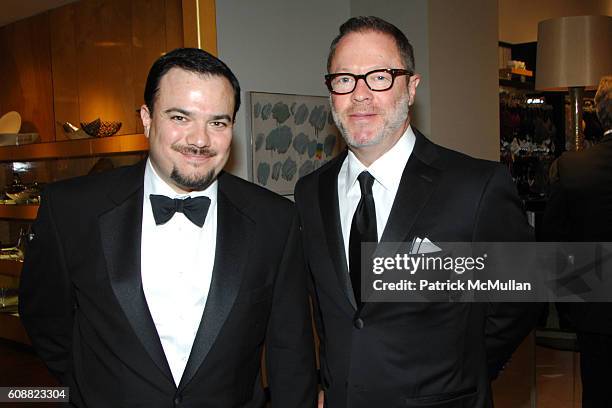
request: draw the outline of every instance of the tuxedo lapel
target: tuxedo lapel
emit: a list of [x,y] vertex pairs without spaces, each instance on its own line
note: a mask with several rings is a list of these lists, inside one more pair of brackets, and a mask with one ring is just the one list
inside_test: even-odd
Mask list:
[[416,137],[415,146],[402,174],[401,181],[385,228],[381,237],[381,242],[401,242],[409,238],[413,226],[421,211],[427,203],[438,181],[439,169],[433,165],[437,156],[436,147],[426,139],[418,130],[414,129]]
[[204,311],[192,348],[190,356],[179,385],[179,390],[183,389],[192,379],[210,351],[231,311],[235,301],[242,279],[242,273],[247,262],[247,257],[253,237],[253,221],[240,211],[242,199],[239,192],[234,190],[224,182],[223,175],[219,179],[217,234],[215,257],[211,284]]
[[119,184],[110,196],[114,206],[99,217],[99,224],[103,249],[111,285],[117,299],[136,335],[152,359],[161,371],[172,381],[172,376],[154,323],[147,305],[142,285],[141,272],[141,244],[144,166],[144,162],[139,165],[131,167],[125,176],[121,178]]
[[355,310],[357,307],[350,280],[345,251],[340,219],[340,215],[338,198],[337,181],[339,172],[347,153],[345,152],[337,157],[329,168],[322,172],[319,178],[319,206],[327,243],[327,247],[340,287]]

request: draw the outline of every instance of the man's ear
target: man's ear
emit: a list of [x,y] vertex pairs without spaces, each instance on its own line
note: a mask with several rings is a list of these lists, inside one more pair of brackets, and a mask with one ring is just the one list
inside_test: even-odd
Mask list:
[[140,114],[142,122],[144,129],[144,133],[147,138],[149,137],[149,133],[151,121],[151,114],[147,106],[143,104],[140,109]]
[[408,86],[409,100],[409,106],[413,105],[417,88],[420,81],[421,77],[419,74],[415,74],[410,77],[410,78]]

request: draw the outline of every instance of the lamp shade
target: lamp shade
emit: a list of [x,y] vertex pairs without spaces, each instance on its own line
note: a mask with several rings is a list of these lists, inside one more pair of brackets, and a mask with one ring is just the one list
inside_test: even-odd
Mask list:
[[573,16],[552,19],[541,21],[538,25],[538,33],[536,75],[536,89],[543,90],[565,90],[570,87],[596,87],[601,77],[612,73],[612,16]]

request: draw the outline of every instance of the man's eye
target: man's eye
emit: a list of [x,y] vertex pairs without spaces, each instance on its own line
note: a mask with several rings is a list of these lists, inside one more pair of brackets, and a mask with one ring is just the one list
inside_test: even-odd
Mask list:
[[227,127],[227,123],[223,122],[215,121],[216,122],[211,122],[211,124],[213,127],[217,127],[221,128],[223,127]]
[[179,115],[175,115],[170,118],[174,121],[176,121],[181,122],[186,120],[186,117]]
[[348,76],[340,76],[335,79],[335,82],[338,84],[346,84],[352,82],[352,77]]

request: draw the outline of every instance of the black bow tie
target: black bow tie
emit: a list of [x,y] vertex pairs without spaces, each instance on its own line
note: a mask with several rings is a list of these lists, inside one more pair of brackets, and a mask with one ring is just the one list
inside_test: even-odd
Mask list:
[[203,196],[193,198],[179,199],[174,199],[161,195],[152,195],[151,193],[150,198],[154,218],[157,225],[164,224],[172,218],[176,212],[181,212],[191,221],[201,228],[204,224],[209,207],[211,202],[210,198]]

